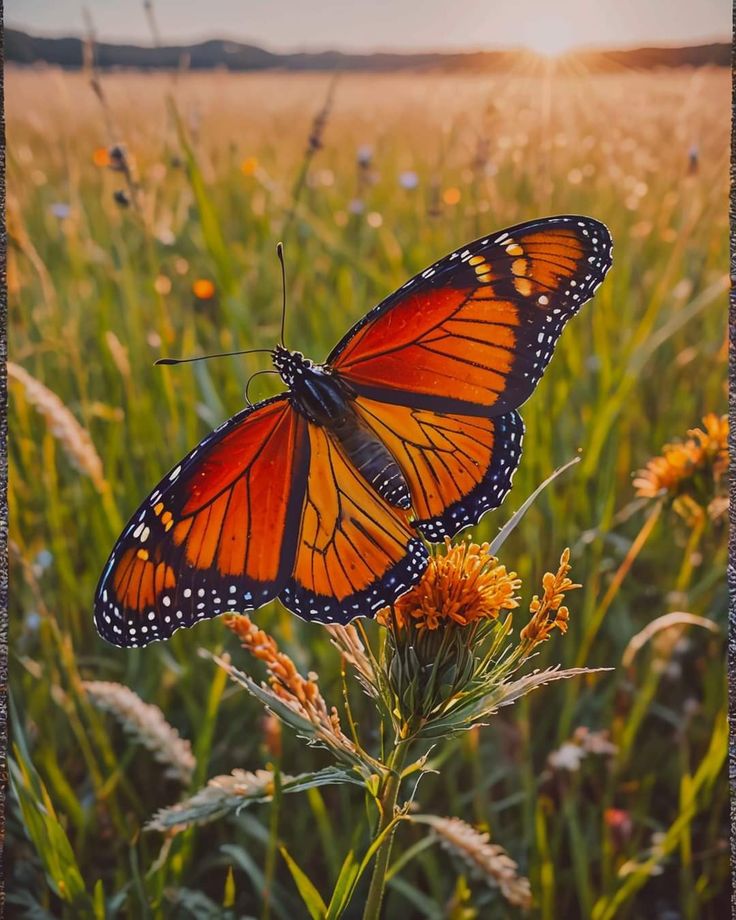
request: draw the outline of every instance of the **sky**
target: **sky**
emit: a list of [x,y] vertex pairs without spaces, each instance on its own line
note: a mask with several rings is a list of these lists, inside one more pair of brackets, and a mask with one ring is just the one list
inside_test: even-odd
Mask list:
[[[164,43],[177,43],[214,37],[250,42],[276,50],[317,49],[332,48],[361,51],[384,50],[425,50],[502,48],[523,46],[553,53],[577,46],[619,48],[652,44],[691,44],[729,38],[731,31],[731,0],[512,0],[371,0],[364,2],[328,0],[153,0],[153,7]],[[83,6],[90,11],[100,41],[150,42],[150,33],[142,0],[5,0],[5,25],[47,35],[76,35],[84,33]]]

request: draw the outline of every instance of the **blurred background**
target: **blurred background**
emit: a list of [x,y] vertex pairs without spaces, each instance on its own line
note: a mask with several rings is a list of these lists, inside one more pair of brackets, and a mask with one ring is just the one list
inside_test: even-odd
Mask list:
[[[728,902],[728,790],[725,771],[726,527],[714,446],[686,433],[726,407],[730,3],[521,1],[505,5],[404,0],[392,3],[136,2],[9,0],[5,32],[10,330],[11,698],[15,796],[8,808],[8,896],[17,917],[80,916],[113,917],[301,917],[291,876],[279,863],[268,906],[262,894],[272,816],[267,804],[169,839],[141,828],[157,810],[200,788],[210,776],[277,762],[290,773],[322,767],[325,757],[280,733],[198,650],[229,651],[237,667],[250,668],[231,633],[215,620],[142,650],[118,651],[98,638],[91,619],[96,581],[122,525],[148,491],[206,432],[243,406],[245,379],[270,363],[265,356],[231,358],[179,368],[153,368],[156,357],[271,346],[277,339],[281,292],[275,242],[285,241],[289,298],[287,343],[320,361],[347,328],[390,291],[461,243],[516,222],[555,213],[586,213],[608,224],[614,239],[614,266],[599,292],[565,331],[546,376],[522,412],[528,432],[511,496],[475,528],[477,539],[489,539],[551,471],[577,455],[581,461],[547,489],[503,547],[503,562],[523,576],[525,603],[568,545],[580,591],[572,597],[570,631],[546,644],[538,663],[608,667],[607,673],[543,690],[447,748],[441,776],[422,779],[420,806],[490,831],[530,878],[538,918],[713,918],[725,916]],[[515,917],[497,893],[438,848],[418,849],[409,827],[396,840],[405,865],[390,881],[386,917]],[[361,796],[339,787],[294,799],[277,832],[328,890],[365,808]],[[100,711],[85,681],[126,684],[190,741],[197,766],[174,775],[161,750],[121,727],[122,715]],[[316,670],[326,699],[341,702],[340,662],[322,630],[272,604],[256,616],[303,671]],[[371,724],[370,702],[358,692],[350,695],[357,722]],[[259,399],[277,391],[271,378],[258,378],[250,394]],[[632,476],[658,454],[645,487]]]

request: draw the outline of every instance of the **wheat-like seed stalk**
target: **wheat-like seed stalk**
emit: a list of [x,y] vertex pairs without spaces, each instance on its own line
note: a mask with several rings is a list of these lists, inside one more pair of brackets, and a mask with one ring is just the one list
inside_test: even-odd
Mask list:
[[[274,639],[253,624],[249,617],[244,615],[226,615],[224,622],[239,638],[244,648],[265,664],[269,675],[268,684],[262,685],[262,689],[279,703],[312,726],[318,738],[334,750],[338,750],[352,759],[357,756],[356,746],[343,732],[337,710],[334,706],[328,706],[322,695],[317,682],[317,675],[310,672],[306,678],[299,673],[290,657],[280,651]],[[226,668],[233,677],[234,669]],[[272,710],[279,715],[279,709]]]
[[[237,809],[251,799],[265,799],[271,797],[274,791],[274,776],[271,771],[263,769],[251,772],[240,769],[234,769],[231,774],[216,776],[209,780],[206,786],[189,798],[172,806],[160,809],[146,826],[146,830],[155,830],[169,832],[193,824],[205,823]],[[294,778],[282,773],[280,782],[287,783]]]
[[102,462],[95,448],[90,435],[56,394],[35,378],[22,367],[12,362],[7,362],[8,378],[22,385],[27,399],[45,419],[53,436],[57,439],[76,468],[89,477],[99,493],[107,492],[108,487],[104,474]]
[[498,887],[502,894],[510,904],[523,908],[530,908],[532,901],[530,883],[526,877],[519,875],[517,864],[501,846],[490,843],[489,833],[480,833],[470,825],[458,818],[449,818],[430,815],[413,816],[411,820],[430,825],[442,846],[458,855],[480,876],[492,887]]
[[154,754],[156,760],[167,766],[165,774],[186,785],[190,782],[196,765],[190,742],[179,735],[178,731],[169,724],[158,707],[144,702],[129,688],[119,683],[99,681],[85,681],[84,686],[94,703],[117,717],[125,729]]
[[370,659],[366,654],[364,646],[355,627],[350,624],[344,626],[335,624],[324,627],[331,638],[332,644],[338,649],[345,659],[354,669],[363,687],[368,694],[375,698],[379,695],[377,684],[378,679]]
[[129,380],[131,376],[131,368],[127,349],[120,341],[113,331],[109,330],[105,332],[105,338],[107,346],[114,363],[121,375],[125,380]]

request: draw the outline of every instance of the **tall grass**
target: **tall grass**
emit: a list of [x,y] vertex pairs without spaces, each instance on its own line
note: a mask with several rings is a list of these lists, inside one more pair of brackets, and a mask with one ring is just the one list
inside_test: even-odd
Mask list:
[[[697,536],[669,510],[635,503],[630,474],[669,441],[725,405],[728,77],[710,70],[665,73],[343,76],[336,85],[320,143],[304,167],[310,127],[326,101],[330,75],[104,75],[105,113],[84,75],[11,70],[7,73],[10,356],[23,371],[11,379],[10,504],[13,573],[12,672],[15,801],[8,816],[11,897],[30,916],[301,916],[297,892],[276,843],[299,855],[302,868],[331,888],[365,809],[349,788],[313,790],[286,814],[275,803],[170,838],[140,830],[157,810],[180,799],[181,783],[92,699],[87,681],[121,682],[158,709],[193,749],[193,793],[211,776],[273,764],[293,774],[320,769],[324,761],[285,737],[279,758],[257,711],[198,650],[243,654],[218,622],[208,623],[141,651],[117,651],[98,639],[90,619],[93,587],[122,522],[156,480],[208,430],[242,406],[245,377],[267,364],[255,355],[183,368],[153,368],[156,357],[272,345],[278,336],[280,280],[274,242],[284,234],[290,302],[286,343],[320,360],[351,323],[408,276],[477,234],[543,214],[581,211],[608,223],[614,239],[614,266],[599,293],[566,330],[546,377],[522,412],[528,429],[523,458],[507,503],[475,529],[488,539],[552,470],[580,452],[581,461],[544,492],[504,546],[503,556],[525,578],[571,545],[580,581],[568,636],[538,660],[617,668],[584,684],[552,687],[457,744],[439,779],[424,777],[418,793],[422,810],[459,816],[499,839],[532,883],[536,917],[635,918],[675,911],[689,920],[724,916],[727,880],[724,682],[725,539],[715,524]],[[396,838],[385,916],[511,916],[462,866],[406,828]],[[323,629],[300,622],[273,604],[256,617],[304,671],[318,670],[322,687],[336,698],[342,684]],[[650,621],[673,610],[707,617],[723,629],[660,633],[622,667],[626,646]],[[608,733],[617,753],[586,757],[571,771],[547,763],[581,726]],[[115,202],[127,177],[93,161],[95,150],[123,143],[137,192],[128,207]],[[102,462],[92,478],[79,464],[80,451]],[[358,723],[370,702],[357,693],[350,703]],[[195,297],[196,280],[212,281],[214,297]],[[273,393],[270,378],[258,379],[252,395]],[[405,172],[417,174],[416,189],[401,184]],[[39,410],[38,393],[56,398]]]

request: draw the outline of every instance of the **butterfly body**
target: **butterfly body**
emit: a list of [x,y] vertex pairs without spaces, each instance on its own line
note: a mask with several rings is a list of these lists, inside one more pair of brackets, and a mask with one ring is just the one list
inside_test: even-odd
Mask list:
[[97,588],[94,619],[102,636],[117,645],[136,646],[167,637],[178,628],[225,612],[255,608],[276,597],[304,620],[345,623],[390,604],[422,576],[429,555],[425,541],[437,542],[474,523],[504,500],[519,462],[524,426],[517,409],[535,389],[565,324],[594,293],[611,265],[611,239],[606,227],[588,217],[562,216],[528,222],[468,244],[426,269],[368,313],[319,364],[278,344],[271,355],[288,391],[242,411],[211,433],[168,474],[137,510],[115,546]]
[[280,345],[272,353],[274,366],[289,389],[289,398],[294,408],[313,424],[323,427],[340,446],[355,468],[380,496],[396,507],[408,509],[411,503],[410,491],[395,459],[378,437],[362,422],[351,405],[357,394],[329,365],[320,365],[303,356],[300,352],[292,352]]
[[323,426],[341,425],[350,413],[349,401],[352,395],[349,386],[326,365],[320,365],[307,358],[299,352],[292,352],[280,345],[272,353],[274,366],[289,390],[289,397],[294,408],[312,423]]

